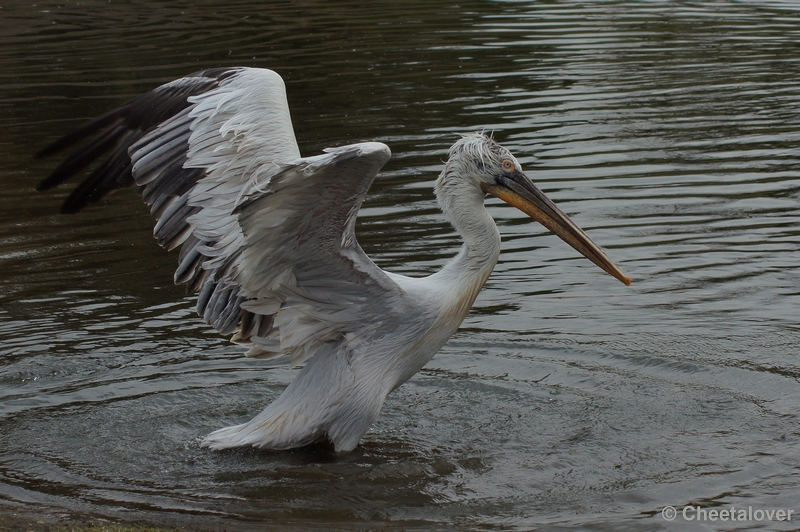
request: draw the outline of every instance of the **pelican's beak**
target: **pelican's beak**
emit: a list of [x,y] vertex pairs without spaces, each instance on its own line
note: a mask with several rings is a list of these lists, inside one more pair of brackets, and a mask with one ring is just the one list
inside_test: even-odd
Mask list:
[[496,184],[481,184],[483,191],[499,198],[522,211],[540,223],[605,271],[625,284],[630,285],[631,279],[621,271],[591,239],[563,212],[521,172],[517,171],[496,177]]

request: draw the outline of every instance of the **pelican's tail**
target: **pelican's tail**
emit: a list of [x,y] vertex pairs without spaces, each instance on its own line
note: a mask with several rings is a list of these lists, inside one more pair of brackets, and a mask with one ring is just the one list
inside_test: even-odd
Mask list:
[[203,440],[202,446],[215,450],[250,446],[263,449],[281,450],[299,447],[326,439],[333,443],[336,451],[349,451],[355,448],[361,438],[378,416],[384,401],[393,383],[380,378],[383,374],[379,372],[371,372],[358,376],[353,373],[353,365],[346,351],[336,351],[327,356],[315,355],[280,396],[255,418],[244,424],[223,428],[212,433]]
[[263,449],[280,450],[298,447],[313,443],[326,437],[325,423],[310,412],[304,412],[303,404],[289,406],[279,399],[250,421],[243,424],[222,428],[211,433],[202,441],[201,446],[216,450],[250,446]]
[[371,405],[367,409],[364,401],[357,404],[347,401],[333,408],[329,405],[312,405],[304,401],[294,402],[287,400],[285,393],[251,421],[243,424],[223,428],[211,433],[202,441],[201,446],[216,450],[250,446],[261,449],[282,450],[300,447],[326,439],[332,442],[337,452],[349,451],[355,448],[363,435],[378,416],[385,394],[375,401],[365,401]]

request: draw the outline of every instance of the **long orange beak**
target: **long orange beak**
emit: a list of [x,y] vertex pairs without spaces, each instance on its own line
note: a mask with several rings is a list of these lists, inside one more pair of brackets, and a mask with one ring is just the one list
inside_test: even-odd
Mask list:
[[521,172],[515,172],[497,177],[496,184],[481,184],[483,191],[499,198],[522,211],[540,223],[602,269],[625,284],[630,285],[632,280],[620,270],[606,255],[585,233]]

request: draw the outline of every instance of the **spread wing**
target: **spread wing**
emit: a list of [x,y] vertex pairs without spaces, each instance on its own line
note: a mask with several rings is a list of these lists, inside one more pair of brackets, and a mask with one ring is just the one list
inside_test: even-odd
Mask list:
[[327,344],[364,342],[381,333],[413,305],[404,291],[369,259],[356,241],[354,228],[357,212],[376,174],[391,155],[387,146],[375,142],[330,149],[317,157],[301,158],[295,141],[282,79],[271,70],[236,68],[203,71],[168,83],[79,128],[39,153],[46,156],[86,137],[92,137],[39,185],[42,190],[58,184],[107,151],[111,155],[74,190],[61,210],[72,213],[116,188],[136,183],[157,222],[153,235],[167,250],[181,246],[175,283],[187,283],[189,292],[198,292],[197,312],[210,324],[239,343],[250,345],[250,356],[273,356],[291,351],[293,363],[301,362]]
[[37,158],[49,156],[88,138],[82,145],[71,154],[36,188],[43,191],[61,184],[98,158],[109,152],[108,158],[99,165],[92,174],[79,184],[62,206],[62,213],[74,213],[121,187],[131,186],[134,182],[132,175],[128,148],[153,128],[189,107],[188,98],[216,88],[226,79],[241,72],[242,69],[212,69],[198,72],[164,85],[133,99],[122,106],[88,122],[46,147],[37,154]]

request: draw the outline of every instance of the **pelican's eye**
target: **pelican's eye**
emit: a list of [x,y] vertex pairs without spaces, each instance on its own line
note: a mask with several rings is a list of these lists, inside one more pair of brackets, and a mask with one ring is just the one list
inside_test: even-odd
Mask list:
[[508,159],[506,159],[502,161],[502,167],[504,171],[510,172],[514,170],[515,166],[512,160]]

